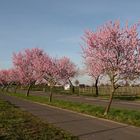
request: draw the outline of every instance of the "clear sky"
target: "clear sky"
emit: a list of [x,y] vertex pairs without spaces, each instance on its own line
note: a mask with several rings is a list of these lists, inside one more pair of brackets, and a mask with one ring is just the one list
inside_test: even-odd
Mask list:
[[82,37],[86,29],[90,29],[95,30],[99,26],[110,20],[120,19],[123,24],[127,20],[130,24],[136,22],[140,20],[140,0],[0,0],[0,62],[0,68],[7,68],[11,67],[11,61],[12,53],[28,48],[38,47],[43,49],[49,54],[56,57],[67,56],[71,58],[78,66],[82,67],[82,61],[80,44],[82,43]]

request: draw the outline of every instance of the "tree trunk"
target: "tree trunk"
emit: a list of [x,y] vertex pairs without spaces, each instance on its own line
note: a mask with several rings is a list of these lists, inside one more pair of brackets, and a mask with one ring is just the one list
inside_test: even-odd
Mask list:
[[3,86],[1,90],[4,91],[5,86]]
[[95,93],[97,97],[99,94],[98,86],[99,76],[95,79]]
[[26,96],[29,96],[29,93],[31,88],[33,84],[30,84],[27,91]]
[[11,85],[7,85],[6,88],[6,92],[9,92],[9,86]]
[[50,96],[49,101],[52,102],[52,98],[53,94],[52,91],[52,86],[50,86]]
[[17,93],[17,91],[19,84],[17,84],[14,89],[14,93]]
[[112,87],[112,91],[110,95],[109,102],[105,110],[104,115],[107,115],[110,109],[110,108],[113,98],[115,92],[115,88],[113,84]]
[[71,92],[74,93],[75,91],[75,89],[71,81],[69,80]]
[[12,82],[8,84],[6,88],[6,92],[9,92],[9,87],[12,87],[13,83],[14,82]]
[[43,89],[44,92],[47,92],[48,84],[45,84],[45,87]]

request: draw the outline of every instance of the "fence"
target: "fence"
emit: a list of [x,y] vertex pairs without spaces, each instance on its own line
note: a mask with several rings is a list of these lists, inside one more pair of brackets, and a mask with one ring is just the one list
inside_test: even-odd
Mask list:
[[[130,95],[131,96],[140,95],[140,87],[138,86],[133,87],[131,86],[123,86],[125,87],[120,87],[115,91],[115,95]],[[84,88],[79,88],[79,92],[82,94],[87,94],[87,95],[91,94],[95,95],[95,87],[86,87]],[[111,87],[109,86],[99,86],[99,95],[109,95],[111,91]]]
[[[138,86],[122,86],[124,87],[120,87],[115,91],[115,95],[126,95],[133,96],[140,95],[140,87]],[[96,90],[95,87],[75,87],[75,94],[90,95],[94,95],[96,94]],[[98,87],[99,89],[99,95],[109,95],[111,91],[111,87],[109,86],[100,86]],[[48,87],[44,85],[36,85],[31,89],[33,90],[37,90],[44,91],[44,88],[47,93],[49,90],[49,85]],[[69,91],[67,90],[68,91],[64,90],[64,88],[62,87],[54,87],[53,90],[55,93],[71,93],[70,89]]]

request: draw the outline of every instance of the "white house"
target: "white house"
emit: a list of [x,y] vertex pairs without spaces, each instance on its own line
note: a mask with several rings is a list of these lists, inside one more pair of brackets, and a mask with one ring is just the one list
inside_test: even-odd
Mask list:
[[64,90],[70,90],[70,84],[65,84],[64,86]]

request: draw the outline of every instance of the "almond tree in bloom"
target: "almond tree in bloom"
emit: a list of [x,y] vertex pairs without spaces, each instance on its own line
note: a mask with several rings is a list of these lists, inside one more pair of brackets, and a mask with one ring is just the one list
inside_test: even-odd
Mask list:
[[14,92],[16,93],[16,91],[19,85],[20,85],[20,81],[18,73],[16,70],[17,69],[12,68],[10,69],[9,70],[9,80],[10,86],[11,84],[14,88]]
[[71,62],[69,58],[65,57],[58,59],[52,58],[47,56],[47,55],[43,58],[45,58],[45,63],[42,63],[38,61],[36,64],[39,63],[40,67],[42,67],[44,69],[43,72],[43,78],[46,80],[50,87],[50,97],[49,99],[51,103],[53,95],[52,88],[53,90],[53,88],[56,84],[60,84],[64,85],[65,83],[70,81],[73,76],[74,78],[74,76],[76,72],[76,66]]
[[58,73],[59,71],[58,75],[61,82],[63,82],[63,84],[66,84],[68,81],[70,83],[72,90],[73,93],[74,91],[74,87],[71,81],[71,77],[72,78],[76,75],[78,70],[77,70],[76,66],[70,59],[66,57],[63,57],[57,60]]
[[52,88],[54,87],[58,80],[57,81],[58,75],[58,71],[56,61],[54,58],[52,58],[45,53],[43,55],[37,56],[37,54],[33,61],[33,69],[34,69],[36,73],[35,77],[36,75],[36,80],[37,78],[39,82],[40,80],[40,82],[45,79],[47,84],[49,85],[50,89],[50,103],[52,100]]
[[0,70],[0,83],[2,86],[2,92],[6,87],[8,90],[7,86],[8,86],[10,82],[9,75],[9,70]]
[[91,31],[86,31],[85,33],[84,40],[87,47],[83,47],[83,52],[85,60],[85,62],[88,66],[89,72],[92,75],[96,75],[99,71],[99,73],[106,74],[109,76],[112,89],[112,91],[110,94],[109,102],[104,113],[105,116],[108,112],[110,108],[115,91],[120,85],[118,84],[120,80],[131,78],[139,71],[139,54],[140,40],[138,36],[138,32],[137,29],[139,24],[135,24],[129,27],[127,24],[123,27],[125,28],[120,27],[120,22],[118,21],[113,22],[109,22],[104,25],[96,30],[95,32]]
[[98,60],[95,58],[89,57],[85,57],[84,55],[84,57],[86,61],[85,62],[86,68],[86,72],[95,79],[95,93],[97,97],[99,95],[98,84],[99,80],[101,77],[103,73],[103,67],[104,69],[103,63],[102,63]]
[[75,76],[76,72],[76,66],[71,62],[69,58],[65,57],[59,58],[61,59],[57,59],[49,57],[48,57],[45,62],[45,64],[44,77],[42,77],[46,80],[50,87],[50,97],[49,99],[51,103],[53,95],[52,88],[53,90],[53,88],[56,84],[60,84],[64,85],[66,83],[70,81],[71,83],[71,78]]
[[[36,61],[37,59],[42,60],[40,58],[44,57],[44,53],[43,50],[36,48],[32,48],[34,49],[26,49],[25,51],[17,53],[14,53],[13,58],[13,63],[18,74],[20,82],[23,85],[28,86],[27,94],[26,94],[28,97],[29,93],[29,92],[31,88],[36,82],[36,81],[41,79],[43,75],[42,73],[44,72],[42,68],[39,67],[39,63],[37,64],[36,65],[37,61]],[[41,61],[40,61],[40,63],[44,63]],[[35,66],[38,65],[38,68]]]
[[[13,79],[14,77],[13,69],[3,69],[5,70],[0,70],[0,84],[1,84],[3,88],[1,89],[4,90],[6,88],[7,93],[9,89],[9,85],[10,86],[14,83],[15,79]],[[16,76],[16,80],[18,78],[17,74]]]

